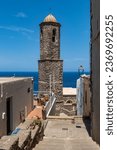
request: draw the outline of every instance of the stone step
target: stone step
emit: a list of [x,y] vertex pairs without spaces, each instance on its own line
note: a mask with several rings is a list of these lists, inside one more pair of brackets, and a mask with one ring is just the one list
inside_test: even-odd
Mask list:
[[58,141],[43,141],[42,143],[41,141],[39,145],[47,145],[45,146],[52,145],[52,146],[55,145],[53,146],[60,145],[65,145],[65,143],[68,144],[66,143],[71,144],[72,143],[72,145],[77,146],[94,146],[98,147],[99,146],[95,143],[91,142],[84,142],[86,141],[82,142],[79,142],[79,141],[76,143],[72,142],[68,141],[62,141],[64,142]]
[[40,146],[42,145],[37,145],[39,146],[36,146],[34,150],[99,150],[99,147],[95,146],[91,147],[93,146],[73,146],[69,147],[68,145],[68,147],[64,145],[63,146],[61,145],[55,145],[57,146],[52,145],[54,146],[50,145],[45,146],[47,145]]
[[[91,148],[92,147],[82,148],[82,147],[73,147],[72,149],[69,150],[99,150],[99,148],[95,148],[95,147]],[[39,149],[39,150],[44,150],[44,149]],[[47,150],[45,149],[45,150]],[[50,150],[48,149],[48,150]]]
[[[66,146],[67,148],[67,144],[45,144],[47,143],[43,144],[41,146],[41,144],[37,147],[62,147]],[[84,145],[80,144],[76,145],[72,145],[72,147],[81,147],[86,149],[87,148],[98,148],[98,149],[100,148],[96,145],[88,145],[84,143]],[[68,145],[69,145],[69,144],[68,143]]]
[[84,143],[97,144],[91,140],[86,139],[74,141],[72,140],[64,140],[66,139],[59,140],[55,139],[57,140],[53,139],[53,140],[46,139],[42,141],[39,143],[44,143],[44,142],[49,143],[53,142],[51,143],[63,143],[69,141],[69,142],[75,144],[80,143]]
[[68,146],[67,150],[99,150],[99,146],[94,142],[94,143],[85,142],[79,143],[79,142],[74,144],[73,142],[71,147],[70,145],[72,144],[68,142],[70,141],[65,142],[67,143],[61,142],[61,144],[59,140],[59,142],[55,142],[51,141],[49,143],[46,141],[41,142],[43,143],[39,142],[41,143],[37,145],[34,150],[55,150],[53,149],[57,150],[61,150],[59,149],[63,150]]
[[74,141],[78,141],[82,140],[81,141],[86,139],[87,140],[95,142],[91,139],[93,138],[86,137],[80,138],[70,138],[72,137],[69,138],[65,137],[67,138],[54,137],[44,137],[43,140],[67,140]]
[[61,140],[43,140],[45,141],[41,141],[40,144],[43,143],[50,143],[48,144],[53,143],[63,143],[67,142],[75,144],[81,144],[86,143],[93,144],[97,144],[94,142],[85,140],[83,141],[75,141],[65,140],[59,141]]
[[52,146],[46,147],[41,147],[39,146],[34,149],[32,150],[61,150],[59,149],[64,150],[63,147],[59,146],[60,147],[50,147]]
[[72,137],[74,138],[70,137],[65,137],[66,138],[61,137],[58,137],[48,136],[44,136],[43,140],[44,139],[68,139],[69,138],[69,140],[76,140],[89,139],[93,141],[91,137],[87,136],[80,136],[76,138]]
[[[48,122],[45,132],[45,137],[44,135],[43,141],[39,142],[33,150],[99,150],[99,146],[95,143],[89,135],[85,127],[83,122],[81,122],[81,124],[82,128],[78,128],[76,129],[72,123],[71,123],[67,120],[65,121],[61,120],[57,119],[59,120],[53,120]],[[65,128],[68,130],[63,130],[63,128]]]

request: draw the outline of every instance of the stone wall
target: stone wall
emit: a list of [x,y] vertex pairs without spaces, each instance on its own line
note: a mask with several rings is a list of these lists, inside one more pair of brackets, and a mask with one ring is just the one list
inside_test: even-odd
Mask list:
[[76,95],[64,95],[62,101],[57,102],[56,105],[56,115],[60,115],[60,113],[63,113],[69,116],[75,116],[76,114]]
[[98,1],[91,0],[90,10],[91,32],[91,44],[90,55],[91,61],[90,59],[91,65],[90,63],[91,69],[91,107],[92,115],[91,113],[92,119],[92,136],[94,140],[98,143],[100,143],[100,0]]
[[[40,59],[43,60],[48,59],[55,60],[60,59],[60,24],[58,23],[50,23],[44,22],[40,24]],[[54,29],[56,33],[55,34],[55,41],[54,43],[52,39],[53,37],[53,31]]]
[[37,143],[42,140],[44,133],[44,123],[41,121],[32,120],[28,119],[30,120],[26,120],[23,124],[21,124],[16,128],[19,129],[20,129],[16,134],[14,130],[14,134],[7,136],[3,136],[0,140],[0,150],[32,150],[32,148],[34,148]]
[[[62,99],[63,91],[63,61],[61,60],[40,60],[39,63],[39,90],[41,91],[45,91],[50,92],[50,81],[51,83],[51,89],[52,91],[55,95],[57,99],[58,100]],[[50,76],[51,74],[51,78]]]
[[83,117],[91,117],[91,98],[90,83],[90,76],[81,76],[83,80]]
[[[1,99],[0,97],[0,137],[4,135],[7,135],[7,127],[8,129],[7,121],[9,113],[8,115],[7,113],[7,102],[9,98],[10,100],[10,120],[9,118],[10,126],[10,131],[13,131],[27,116],[32,110],[33,104],[33,85],[32,78],[7,78],[4,80],[9,81],[10,79],[10,82],[4,82],[6,83],[2,84],[3,90],[3,95]],[[4,113],[4,118],[2,117],[3,115]]]
[[39,91],[43,91],[50,92],[50,88],[55,95],[58,101],[62,99],[63,92],[62,87],[63,89],[63,60],[60,60],[60,24],[56,22],[42,22],[40,25],[40,52],[39,69]]

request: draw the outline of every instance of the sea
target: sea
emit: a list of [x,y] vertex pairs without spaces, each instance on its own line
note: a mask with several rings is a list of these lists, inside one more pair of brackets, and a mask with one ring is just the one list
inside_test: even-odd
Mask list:
[[[34,91],[38,91],[38,72],[0,72],[0,77],[14,77],[12,76],[19,77],[33,77],[34,81]],[[76,88],[76,82],[79,77],[80,77],[80,74],[77,72],[63,72],[63,87],[69,87]],[[89,72],[84,72],[84,74],[88,75],[91,73]]]

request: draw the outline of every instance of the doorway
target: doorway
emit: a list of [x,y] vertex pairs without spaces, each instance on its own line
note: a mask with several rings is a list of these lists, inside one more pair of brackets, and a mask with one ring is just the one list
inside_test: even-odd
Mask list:
[[11,126],[12,112],[12,97],[10,97],[6,99],[6,113],[7,119],[6,117],[7,121],[7,135],[9,135],[10,134],[12,130]]

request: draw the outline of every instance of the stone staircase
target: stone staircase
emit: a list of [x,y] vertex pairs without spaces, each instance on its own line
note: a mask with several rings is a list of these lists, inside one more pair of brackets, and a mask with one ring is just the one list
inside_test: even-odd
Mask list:
[[82,120],[78,120],[77,125],[78,123],[78,127],[76,127],[76,122],[74,125],[71,120],[49,120],[45,131],[45,135],[43,139],[43,141],[40,141],[33,150],[99,150],[99,146],[95,143],[89,135]]

